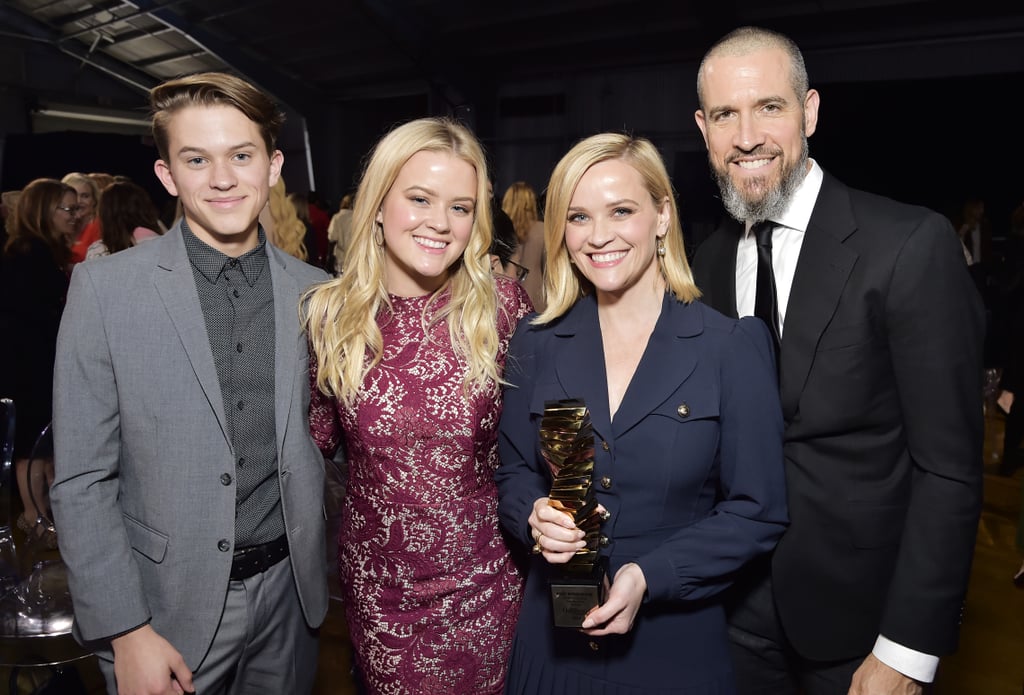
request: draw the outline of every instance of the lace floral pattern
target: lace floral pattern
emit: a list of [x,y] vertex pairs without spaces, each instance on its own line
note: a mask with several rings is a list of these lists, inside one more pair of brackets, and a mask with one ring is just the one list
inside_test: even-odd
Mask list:
[[[350,409],[316,391],[314,366],[310,422],[316,442],[329,454],[344,438],[350,471],[339,540],[340,579],[350,634],[368,693],[391,695],[411,693],[500,693],[522,593],[522,582],[498,528],[496,488],[492,476],[498,464],[496,442],[501,400],[492,391],[463,389],[464,364],[455,356],[445,324],[436,324],[425,335],[422,314],[428,298],[391,298],[394,312],[378,319],[384,342],[382,361],[365,378],[357,403]],[[518,320],[532,309],[520,285],[498,277],[500,364],[504,363],[508,342]]]

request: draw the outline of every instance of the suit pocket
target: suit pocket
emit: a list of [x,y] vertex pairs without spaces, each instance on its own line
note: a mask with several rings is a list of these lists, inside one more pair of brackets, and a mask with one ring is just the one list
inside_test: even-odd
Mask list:
[[720,414],[720,399],[717,386],[713,387],[705,383],[700,389],[690,388],[684,388],[679,390],[651,411],[653,415],[666,418],[681,424],[710,419],[717,419]]
[[130,516],[123,514],[126,531],[131,547],[135,550],[156,563],[162,562],[166,554],[169,537],[152,529]]

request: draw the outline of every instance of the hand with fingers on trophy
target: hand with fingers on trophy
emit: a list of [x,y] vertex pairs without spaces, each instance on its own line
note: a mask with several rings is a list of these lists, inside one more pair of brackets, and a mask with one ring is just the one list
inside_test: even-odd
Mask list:
[[[568,399],[546,402],[540,430],[540,442],[542,455],[552,475],[552,483],[547,505],[570,518],[575,530],[573,536],[583,535],[575,544],[584,544],[570,554],[565,553],[553,554],[552,560],[559,562],[559,570],[550,572],[549,581],[552,596],[553,622],[556,627],[580,628],[589,612],[603,602],[607,591],[606,561],[599,556],[599,527],[608,514],[598,504],[593,486],[594,458],[594,438],[588,410],[581,399]],[[538,530],[533,554],[544,554],[543,534]]]

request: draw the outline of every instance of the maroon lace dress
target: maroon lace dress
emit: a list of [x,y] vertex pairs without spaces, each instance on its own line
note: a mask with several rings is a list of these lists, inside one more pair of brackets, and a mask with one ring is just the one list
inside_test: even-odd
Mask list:
[[[394,313],[383,311],[378,321],[383,337],[382,361],[366,376],[355,407],[347,408],[313,388],[309,423],[319,446],[329,456],[344,438],[349,468],[339,541],[340,579],[348,626],[367,691],[373,695],[501,693],[522,592],[522,581],[499,530],[494,472],[498,463],[496,443],[501,397],[478,389],[463,392],[464,363],[454,354],[446,324],[439,322],[425,335],[422,314],[428,298],[391,298]],[[532,310],[527,295],[518,284],[498,277],[499,364],[503,367],[509,339],[519,318]]]

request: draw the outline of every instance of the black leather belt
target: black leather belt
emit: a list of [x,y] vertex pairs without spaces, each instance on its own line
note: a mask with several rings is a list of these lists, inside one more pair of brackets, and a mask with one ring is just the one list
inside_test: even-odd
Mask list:
[[230,579],[235,581],[249,578],[265,571],[288,556],[289,551],[286,536],[282,535],[275,540],[259,545],[237,549],[234,553],[230,573]]

